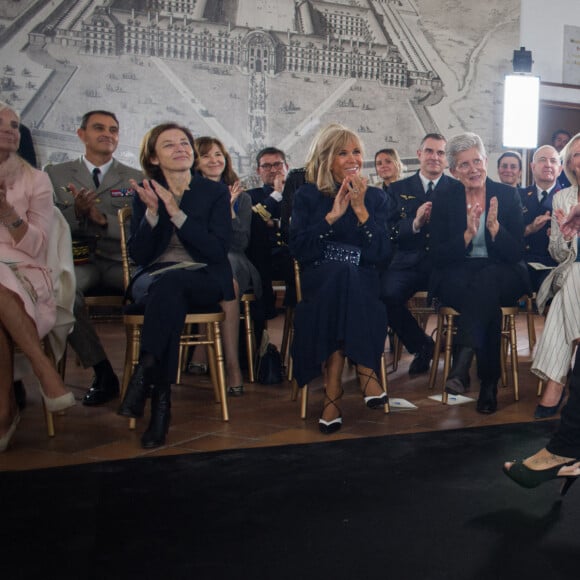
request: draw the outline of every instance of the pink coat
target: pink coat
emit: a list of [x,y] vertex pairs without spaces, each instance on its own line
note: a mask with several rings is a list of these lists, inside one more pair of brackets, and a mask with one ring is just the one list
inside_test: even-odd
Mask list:
[[[12,155],[6,162],[0,165],[0,176],[5,179],[7,187],[6,197],[17,213],[29,226],[23,238],[16,244],[9,230],[0,224],[0,284],[19,295],[29,316],[34,320],[40,338],[44,337],[56,323],[56,307],[50,273],[46,266],[48,241],[52,227],[54,214],[52,186],[48,175],[31,167]],[[21,164],[20,169],[14,164]]]

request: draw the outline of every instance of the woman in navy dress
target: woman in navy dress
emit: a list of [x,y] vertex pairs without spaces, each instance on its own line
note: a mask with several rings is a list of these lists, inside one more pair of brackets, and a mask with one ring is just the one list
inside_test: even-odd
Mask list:
[[321,366],[325,366],[326,386],[324,406],[319,423],[320,430],[327,434],[338,431],[343,423],[338,402],[342,395],[341,377],[346,356],[355,363],[363,396],[368,407],[376,408],[386,404],[386,395],[377,379],[387,331],[387,317],[384,305],[379,298],[379,268],[389,259],[390,245],[386,230],[387,195],[378,188],[370,187],[360,173],[363,162],[362,144],[356,134],[340,125],[327,132],[317,145],[317,154],[312,156],[306,168],[306,183],[295,194],[290,231],[290,250],[301,266],[302,300],[297,306],[295,314],[295,334],[292,351],[296,381],[302,387],[321,373]]
[[[217,309],[220,302],[234,299],[232,271],[227,257],[232,231],[228,188],[224,184],[213,182],[191,172],[194,161],[193,136],[188,129],[173,123],[167,123],[155,127],[147,133],[141,146],[140,161],[147,179],[140,185],[130,181],[137,194],[134,199],[128,252],[139,268],[131,284],[131,293],[135,302],[144,306],[144,322],[141,333],[141,350],[139,362],[130,380],[119,414],[131,417],[142,417],[147,394],[152,386],[151,421],[142,438],[142,445],[147,449],[164,444],[170,421],[170,385],[175,379],[178,362],[179,342],[186,314],[201,309]],[[154,271],[166,266],[184,261],[203,263],[204,267],[197,269],[174,269],[155,276]]]

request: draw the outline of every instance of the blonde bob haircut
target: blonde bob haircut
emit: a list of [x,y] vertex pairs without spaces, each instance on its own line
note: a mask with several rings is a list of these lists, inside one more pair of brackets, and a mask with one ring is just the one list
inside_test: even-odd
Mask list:
[[360,150],[362,155],[364,155],[362,144],[357,134],[341,125],[335,124],[321,130],[316,139],[316,145],[307,162],[306,169],[306,180],[311,183],[315,184],[321,192],[331,196],[335,195],[337,191],[337,185],[331,171],[331,168],[335,158],[342,149],[350,143],[354,143]]
[[571,149],[573,144],[580,140],[580,133],[575,134],[560,153],[560,155],[563,161],[563,166],[565,174],[569,181],[570,181],[571,185],[576,186],[580,185],[579,180],[579,176],[575,175],[571,167],[572,163],[572,151]]

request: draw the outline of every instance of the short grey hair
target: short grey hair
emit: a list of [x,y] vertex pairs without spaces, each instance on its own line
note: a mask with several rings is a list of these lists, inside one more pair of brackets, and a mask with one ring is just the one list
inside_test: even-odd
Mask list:
[[456,159],[459,153],[466,151],[475,147],[484,158],[487,158],[487,154],[482,139],[475,133],[466,132],[453,137],[446,143],[446,154],[450,170],[455,170],[456,166]]
[[536,162],[539,151],[543,149],[547,148],[553,151],[554,153],[556,158],[561,162],[560,154],[552,145],[546,144],[542,145],[536,149],[534,153],[532,158],[532,162]]

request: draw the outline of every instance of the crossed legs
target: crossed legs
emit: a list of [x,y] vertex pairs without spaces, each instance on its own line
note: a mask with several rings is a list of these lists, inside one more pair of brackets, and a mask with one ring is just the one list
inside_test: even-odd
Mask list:
[[12,385],[13,381],[13,342],[20,348],[30,361],[34,372],[41,384],[44,395],[49,399],[55,399],[68,393],[60,376],[43,350],[38,335],[36,326],[25,310],[22,300],[14,293],[0,284],[0,367],[4,370],[0,374],[0,435],[5,433],[16,415],[16,404],[14,398]]

